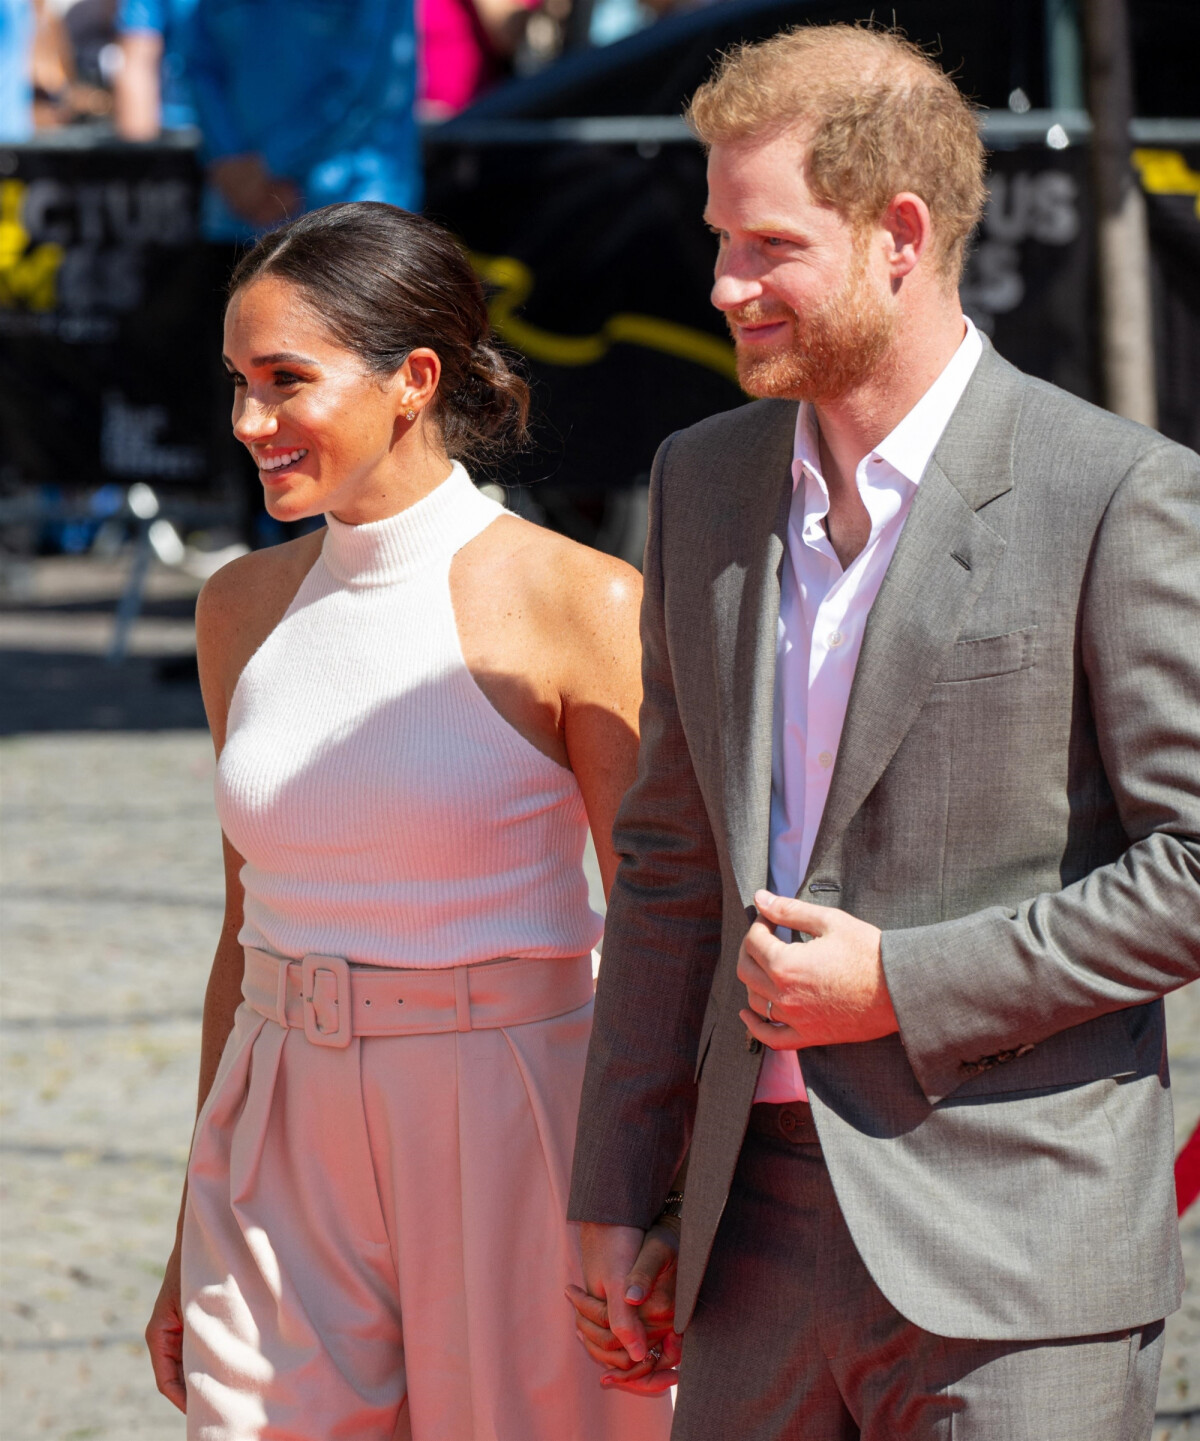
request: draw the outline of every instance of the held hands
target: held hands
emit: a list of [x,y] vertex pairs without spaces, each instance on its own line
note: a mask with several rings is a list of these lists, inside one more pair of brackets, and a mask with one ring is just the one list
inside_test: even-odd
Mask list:
[[581,1228],[585,1290],[570,1285],[566,1294],[576,1312],[576,1331],[589,1356],[605,1369],[600,1385],[652,1396],[676,1384],[682,1342],[673,1329],[677,1244],[676,1233],[668,1225],[656,1224],[646,1233],[631,1227],[586,1223]]
[[[738,1013],[753,1037],[774,1050],[867,1041],[894,1033],[899,1029],[881,964],[881,930],[842,911],[782,897],[760,889],[753,898],[760,918],[752,924],[740,948],[737,973],[748,992],[748,1008]],[[813,937],[809,942],[784,942],[774,934],[776,925]]]

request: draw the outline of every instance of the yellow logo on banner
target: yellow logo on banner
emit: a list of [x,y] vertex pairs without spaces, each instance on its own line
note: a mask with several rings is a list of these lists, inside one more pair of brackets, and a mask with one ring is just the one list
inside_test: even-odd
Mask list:
[[609,318],[595,335],[565,336],[546,331],[519,318],[515,313],[526,301],[534,288],[534,275],[524,263],[510,256],[491,257],[473,254],[471,260],[479,276],[497,291],[489,303],[489,316],[498,335],[534,360],[565,367],[587,366],[601,360],[616,343],[630,344],[672,355],[712,370],[737,384],[736,362],[732,345],[718,338],[671,321],[633,313],[619,313]]
[[1134,149],[1132,159],[1141,176],[1143,188],[1150,194],[1196,196],[1195,211],[1200,219],[1200,173],[1191,169],[1182,153],[1178,151],[1147,149]]
[[63,247],[53,243],[45,243],[29,249],[30,235],[22,223],[22,210],[26,186],[24,182],[10,179],[0,182],[0,307],[13,308],[22,304],[33,310],[46,311],[54,309],[57,302],[57,277],[64,255]]

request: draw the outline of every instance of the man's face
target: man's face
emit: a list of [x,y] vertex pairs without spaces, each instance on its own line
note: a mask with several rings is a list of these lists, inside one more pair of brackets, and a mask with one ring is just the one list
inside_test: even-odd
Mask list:
[[859,231],[837,212],[813,200],[803,175],[804,139],[794,132],[774,138],[713,145],[708,162],[709,199],[705,217],[720,241],[711,301],[725,314],[736,348],[740,383],[749,394],[824,403],[835,400],[863,383],[877,368],[893,342],[896,320],[877,231]]

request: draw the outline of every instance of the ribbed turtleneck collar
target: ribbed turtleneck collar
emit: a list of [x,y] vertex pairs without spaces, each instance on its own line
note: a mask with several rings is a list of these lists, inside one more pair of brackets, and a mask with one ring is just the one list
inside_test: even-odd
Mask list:
[[327,529],[321,553],[326,567],[337,580],[350,587],[392,585],[440,560],[447,559],[480,530],[481,512],[495,513],[495,504],[480,493],[461,464],[455,461],[450,476],[420,501],[394,515],[375,522],[351,526],[327,514]]

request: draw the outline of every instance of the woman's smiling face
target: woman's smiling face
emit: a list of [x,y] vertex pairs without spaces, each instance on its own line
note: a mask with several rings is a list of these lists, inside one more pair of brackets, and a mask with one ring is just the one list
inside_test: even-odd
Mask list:
[[352,524],[367,517],[396,486],[397,440],[410,427],[402,417],[412,391],[406,367],[389,377],[372,372],[357,354],[334,341],[298,286],[266,273],[234,293],[226,310],[223,360],[234,384],[233,431],[254,457],[263,486],[266,509],[276,519],[288,522],[328,512]]

